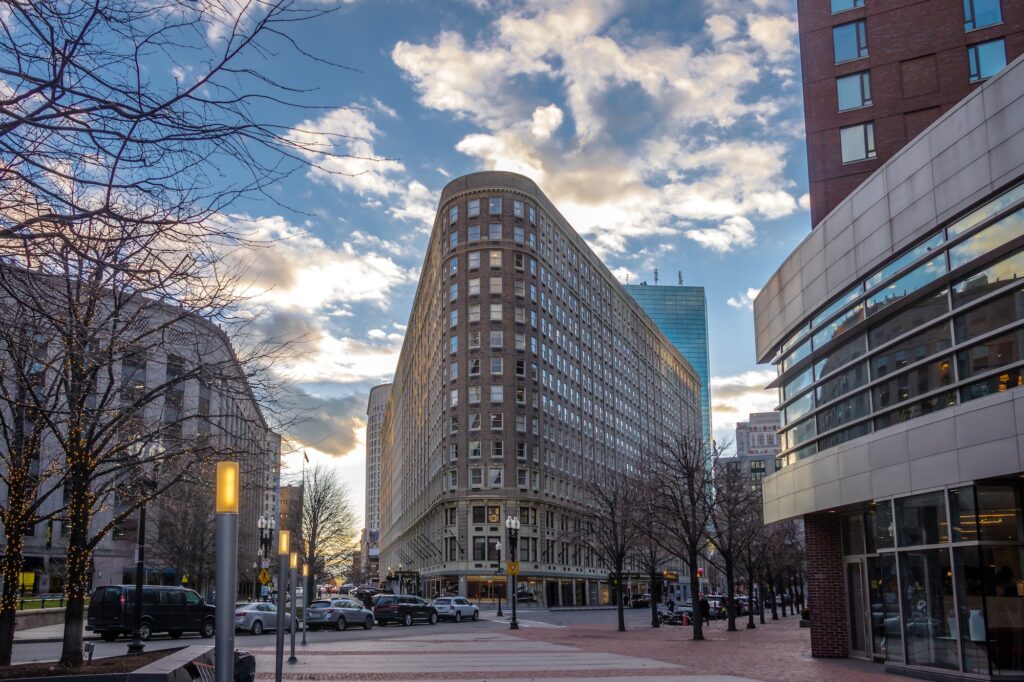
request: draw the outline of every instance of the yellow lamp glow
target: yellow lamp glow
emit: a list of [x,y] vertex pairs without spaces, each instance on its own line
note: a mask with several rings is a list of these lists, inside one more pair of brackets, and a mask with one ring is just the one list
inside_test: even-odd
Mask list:
[[289,554],[290,544],[290,532],[286,530],[279,531],[278,556],[286,556]]
[[302,573],[303,577],[308,577],[309,573],[309,568],[308,564],[304,564],[302,568]]
[[217,513],[232,513],[237,514],[239,510],[239,466],[237,462],[229,461],[222,461],[217,463],[216,470],[216,502],[215,509]]
[[298,569],[298,553],[293,551],[290,555],[290,569]]

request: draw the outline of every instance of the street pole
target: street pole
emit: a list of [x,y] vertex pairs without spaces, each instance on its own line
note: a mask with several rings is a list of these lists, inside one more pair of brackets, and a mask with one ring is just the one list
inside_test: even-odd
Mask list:
[[[520,522],[518,517],[507,517],[506,524],[508,534],[509,554],[512,558],[511,563],[516,563],[518,555],[517,553],[518,537],[520,526]],[[510,598],[512,606],[512,616],[510,629],[515,630],[519,629],[517,618],[517,570],[511,574],[512,582],[512,593]]]
[[289,554],[290,532],[286,530],[280,530],[278,545],[277,616],[277,625],[275,629],[276,644],[275,655],[275,682],[282,682],[283,668],[284,634],[283,619],[286,615],[287,577],[287,567]]
[[294,664],[299,661],[295,655],[296,634],[295,630],[297,626],[296,611],[297,592],[296,587],[296,570],[298,562],[298,553],[293,551],[290,555],[290,578],[291,600],[291,611],[289,623],[290,641],[290,656],[288,660],[288,664]]
[[234,615],[236,594],[239,491],[239,466],[237,462],[223,461],[216,464],[216,509],[215,532],[216,554],[215,661],[215,682],[234,682]]
[[144,561],[146,514],[146,506],[144,502],[140,508],[136,558],[132,640],[128,645],[128,654],[141,654],[145,647],[141,638],[141,631]]
[[309,569],[309,564],[304,564],[302,570],[304,590],[303,604],[304,606],[302,624],[302,647],[307,645],[306,637],[307,625],[308,598],[307,593],[309,589],[308,583]]
[[[495,544],[498,555],[499,565],[500,568],[502,561],[502,546],[499,540]],[[497,605],[497,610],[496,617],[503,617],[503,614],[501,606],[501,596],[499,591],[497,596],[498,600]]]

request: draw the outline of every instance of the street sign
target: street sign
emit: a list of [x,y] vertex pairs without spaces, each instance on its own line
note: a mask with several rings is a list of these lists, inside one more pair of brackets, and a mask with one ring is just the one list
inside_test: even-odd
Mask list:
[[261,564],[261,568],[264,569],[269,569],[270,565],[270,560],[268,559],[262,559]]
[[506,574],[510,575],[518,575],[518,562],[507,562]]
[[268,571],[264,568],[259,572],[258,579],[260,583],[265,585],[270,579],[270,575]]

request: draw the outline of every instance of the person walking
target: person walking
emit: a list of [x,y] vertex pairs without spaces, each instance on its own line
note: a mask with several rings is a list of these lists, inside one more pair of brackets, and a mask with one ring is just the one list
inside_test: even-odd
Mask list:
[[711,609],[709,601],[702,594],[699,601],[700,609],[700,616],[702,620],[705,624],[710,625],[710,611]]

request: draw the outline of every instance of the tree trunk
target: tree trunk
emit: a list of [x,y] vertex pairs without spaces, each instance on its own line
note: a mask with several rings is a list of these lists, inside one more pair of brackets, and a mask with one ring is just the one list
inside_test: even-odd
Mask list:
[[781,599],[781,613],[783,619],[787,616],[787,603],[786,596],[785,581],[783,580],[778,583],[776,589],[776,593],[780,595]]
[[755,629],[754,614],[755,605],[754,592],[755,578],[752,571],[748,573],[748,587],[747,591],[748,595],[748,621],[746,627],[748,629]]
[[766,621],[765,618],[765,586],[763,580],[760,580],[758,584],[759,588],[758,599],[760,608],[759,611],[759,618],[760,624],[764,625]]
[[733,563],[731,557],[726,557],[725,562],[726,594],[727,602],[726,606],[728,622],[727,631],[736,631],[735,594],[735,580]]
[[3,594],[0,598],[0,665],[6,666],[11,664],[18,596],[19,580],[24,562],[23,549],[24,525],[10,523],[4,527],[7,535],[7,545],[0,561],[0,569],[3,575]]
[[697,573],[698,552],[696,546],[690,548],[689,555],[689,561],[692,622],[693,632],[692,639],[699,641],[704,640],[703,631],[703,616],[700,601],[700,585]]
[[88,538],[92,509],[92,494],[89,488],[89,476],[80,469],[85,468],[82,462],[87,460],[86,453],[72,453],[72,470],[68,478],[70,495],[66,519],[71,529],[67,549],[67,567],[66,592],[68,600],[65,615],[63,642],[60,664],[66,668],[78,668],[83,664],[82,645],[84,619],[84,600],[88,592],[90,577],[90,561],[92,550]]
[[618,625],[618,631],[623,632],[626,630],[624,616],[623,592],[622,577],[622,561],[616,562],[617,581],[616,582],[616,602]]
[[652,628],[659,628],[660,624],[657,613],[657,606],[660,602],[660,592],[659,577],[657,573],[651,572],[649,576],[649,585],[650,589],[649,594],[649,605],[651,612],[651,624]]
[[776,602],[776,595],[774,581],[769,577],[769,600],[771,611],[772,620],[775,621],[779,620],[778,610]]

